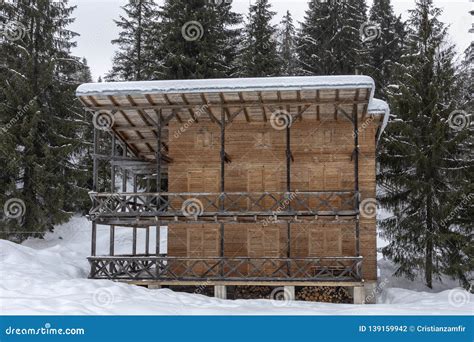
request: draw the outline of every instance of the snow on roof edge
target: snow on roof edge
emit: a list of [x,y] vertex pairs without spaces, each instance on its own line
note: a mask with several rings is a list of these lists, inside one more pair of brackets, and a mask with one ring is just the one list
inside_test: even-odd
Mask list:
[[379,141],[381,136],[383,133],[388,124],[389,119],[390,115],[390,108],[388,103],[382,100],[374,98],[373,97],[369,103],[368,109],[368,113],[377,115],[378,114],[383,114],[384,117],[380,129],[377,139],[377,141]]
[[80,85],[76,91],[76,96],[102,96],[128,94],[126,95],[148,93],[146,94],[161,93],[181,93],[204,92],[210,93],[214,92],[251,91],[288,90],[323,89],[346,88],[375,88],[375,84],[372,78],[368,76],[354,75],[346,76],[310,76],[288,77],[244,78],[211,79],[177,80],[147,81],[121,82],[93,83],[88,83]]

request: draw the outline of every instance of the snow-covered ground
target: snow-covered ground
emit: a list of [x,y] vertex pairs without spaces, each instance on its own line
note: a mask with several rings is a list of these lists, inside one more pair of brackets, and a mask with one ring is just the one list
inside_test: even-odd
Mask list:
[[[196,294],[179,293],[166,289],[155,290],[104,280],[87,280],[89,266],[86,258],[89,254],[90,244],[90,225],[84,217],[74,217],[70,222],[57,228],[54,233],[47,234],[44,240],[31,239],[20,245],[0,239],[0,314],[5,315],[25,315],[29,314],[60,315],[100,315],[104,314],[133,315],[222,315],[373,315],[473,315],[474,295],[458,287],[457,283],[450,281],[436,282],[433,291],[426,288],[419,279],[413,282],[391,276],[395,267],[391,262],[379,260],[381,292],[377,295],[378,305],[331,304],[304,302],[287,302],[267,300],[221,300]],[[132,237],[129,229],[116,229],[116,253],[129,253]],[[107,227],[98,230],[98,253],[106,253],[108,246]],[[144,239],[143,235],[139,234],[139,239]]]

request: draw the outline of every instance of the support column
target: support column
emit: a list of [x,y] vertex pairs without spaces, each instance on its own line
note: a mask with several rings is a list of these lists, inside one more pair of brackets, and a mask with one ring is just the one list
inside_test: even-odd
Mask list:
[[[353,107],[353,115],[354,137],[354,180],[355,202],[356,210],[359,210],[360,201],[359,184],[359,143],[358,120],[358,107],[356,103]],[[356,225],[355,229],[356,243],[355,250],[356,248],[356,256],[360,256],[360,218],[358,213],[356,220]]]
[[160,256],[160,223],[157,223],[156,228],[156,251],[155,249],[157,257],[159,254]]
[[[123,167],[122,172],[123,170],[122,188],[122,192],[127,192],[127,180],[128,174],[127,176],[127,172]],[[124,142],[123,149],[123,157],[127,157],[127,147],[125,143]]]
[[[157,136],[156,138],[157,142],[156,162],[157,170],[156,178],[157,190],[158,193],[161,192],[161,170],[162,154],[161,150],[162,140],[162,132],[161,128],[162,124],[162,113],[160,109],[157,114],[158,114]],[[158,207],[160,206],[160,202],[158,199]]]
[[116,150],[116,140],[115,135],[112,135],[111,158],[112,156],[111,163],[111,193],[115,193],[115,167],[113,164],[113,160],[115,156]]
[[226,126],[224,109],[222,107],[221,110],[221,122],[220,120],[221,135],[220,139],[221,143],[220,158],[220,187],[221,195],[220,210],[224,212],[224,203],[225,181],[225,124]]
[[109,254],[110,256],[114,256],[114,250],[115,232],[115,227],[114,225],[110,225],[110,235],[109,250]]
[[288,193],[291,192],[291,144],[290,125],[289,122],[286,128],[286,189]]
[[133,227],[133,240],[132,251],[132,255],[134,255],[134,257],[137,253],[137,227]]
[[[98,147],[98,131],[94,126],[93,133],[93,151],[94,155],[93,160],[93,191],[96,192],[98,191],[98,161],[97,157]],[[97,224],[94,222],[92,222],[91,237],[91,256],[96,256],[96,246],[97,228]],[[93,205],[95,208],[96,204],[94,200]]]
[[145,245],[145,254],[148,255],[149,255],[149,248],[150,232],[150,228],[148,225],[146,228]]
[[214,297],[221,299],[227,299],[227,289],[226,285],[215,285],[214,288]]

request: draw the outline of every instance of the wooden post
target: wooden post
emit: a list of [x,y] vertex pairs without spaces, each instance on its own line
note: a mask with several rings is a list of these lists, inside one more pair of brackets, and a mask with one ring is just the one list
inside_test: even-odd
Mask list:
[[[291,225],[290,221],[287,221],[287,258],[290,259],[291,257]],[[287,270],[288,276],[291,276],[291,264],[289,260],[287,262]]]
[[156,254],[157,256],[160,255],[160,225],[161,224],[157,223],[156,228]]
[[145,245],[145,254],[148,255],[149,255],[149,248],[150,232],[150,228],[148,225],[146,228]]
[[286,179],[286,183],[287,193],[291,192],[291,145],[290,126],[288,122],[288,126],[286,128]]
[[[127,192],[127,172],[123,167],[122,171],[123,169],[122,189],[122,192]],[[123,156],[126,157],[127,157],[127,147],[124,143],[123,148]]]
[[[93,191],[96,192],[98,191],[98,160],[96,156],[97,156],[98,148],[98,132],[96,128],[94,126],[93,133],[93,149],[94,153],[93,162]],[[97,228],[97,224],[94,222],[92,222],[91,239],[91,256],[95,256],[96,254],[96,246]],[[93,205],[96,206],[95,200],[93,204]]]
[[225,124],[226,126],[225,119],[225,115],[224,110],[225,109],[221,108],[221,119],[220,123],[221,133],[220,142],[221,140],[220,161],[220,182],[221,200],[220,207],[221,211],[224,211],[225,207],[224,208],[224,203],[225,181]]
[[134,257],[137,253],[137,227],[133,227],[133,238],[132,255],[134,255]]
[[365,304],[365,294],[364,287],[362,286],[355,286],[353,290],[353,303],[356,304]]
[[227,299],[227,290],[226,285],[215,285],[214,288],[214,295],[216,298],[223,299]]
[[97,224],[94,222],[92,222],[92,226],[91,241],[91,256],[96,256],[96,244],[97,228]]
[[[354,104],[353,109],[353,115],[354,137],[354,148],[355,146],[354,155],[354,178],[355,202],[356,210],[360,209],[359,208],[360,195],[359,192],[359,140],[358,133],[359,135],[358,128],[358,108],[357,104]],[[356,219],[355,236],[356,234],[356,256],[360,256],[360,219],[359,214]]]
[[[111,162],[111,193],[115,193],[115,166]],[[112,161],[114,160],[116,149],[116,140],[115,135],[112,135],[112,144],[111,151]]]
[[[157,137],[156,136],[157,144],[156,162],[157,170],[156,180],[157,186],[157,192],[161,192],[161,167],[162,155],[161,150],[162,138],[161,134],[162,118],[162,114],[160,109],[157,114],[158,114]],[[160,205],[159,200],[158,202],[158,208]]]
[[114,250],[115,232],[115,227],[114,225],[110,225],[110,235],[109,250],[109,254],[110,256],[114,256]]
[[284,300],[287,301],[293,301],[296,299],[295,292],[295,286],[284,286]]

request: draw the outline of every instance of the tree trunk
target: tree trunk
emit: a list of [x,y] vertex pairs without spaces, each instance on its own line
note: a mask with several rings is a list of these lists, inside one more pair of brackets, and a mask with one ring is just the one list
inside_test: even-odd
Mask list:
[[426,221],[427,229],[426,247],[425,256],[425,279],[426,285],[430,288],[432,288],[433,260],[433,233],[434,235],[433,226],[433,217],[432,208],[431,203],[432,205],[432,198],[430,193],[427,198],[426,208],[426,212],[427,216],[426,215],[427,223]]

